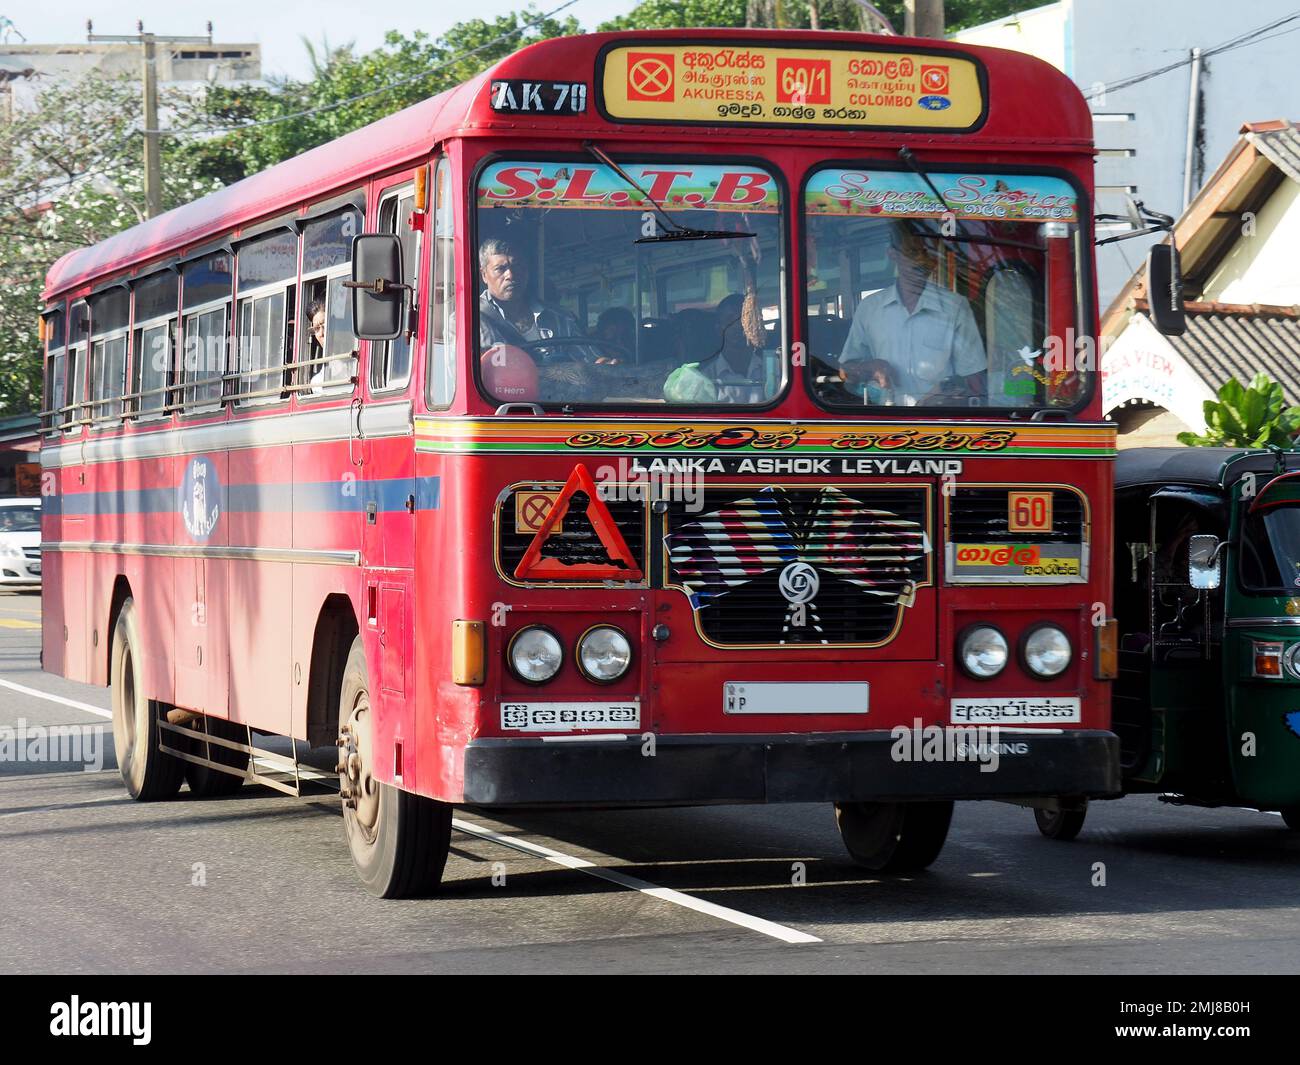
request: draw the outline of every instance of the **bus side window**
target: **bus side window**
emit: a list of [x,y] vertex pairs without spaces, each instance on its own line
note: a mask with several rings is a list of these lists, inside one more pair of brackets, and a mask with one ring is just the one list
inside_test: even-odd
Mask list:
[[92,417],[95,421],[104,422],[120,417],[122,410],[121,397],[125,391],[126,355],[130,300],[129,291],[126,287],[114,287],[92,298],[92,329],[90,347],[90,370],[93,404]]
[[49,430],[58,426],[63,420],[57,409],[63,404],[63,397],[66,354],[64,349],[66,341],[65,322],[65,313],[62,307],[47,310],[43,322],[43,335],[46,342],[45,393],[41,423],[43,429]]
[[305,223],[303,229],[301,311],[298,317],[298,354],[299,370],[297,394],[301,400],[352,394],[357,369],[356,341],[351,322],[350,292],[343,285],[350,277],[351,240],[362,231],[363,216],[356,208],[348,208]]
[[[402,242],[404,283],[412,286],[412,293],[418,291],[418,259],[420,252],[419,233],[411,228],[410,222],[414,207],[414,190],[410,189],[384,199],[380,205],[379,232],[396,234]],[[410,380],[412,337],[404,334],[394,340],[385,342],[373,342],[370,346],[370,387],[372,392],[397,389],[405,386]],[[408,296],[407,309],[411,306]]]
[[85,365],[90,325],[89,310],[85,301],[73,304],[70,316],[65,388],[60,405],[66,407],[62,424],[70,430],[77,430],[86,414],[84,409],[85,385]]
[[159,415],[169,407],[171,400],[171,379],[175,356],[178,292],[178,274],[172,269],[140,279],[133,285],[135,303],[132,374],[127,413],[146,417]]
[[430,327],[431,346],[428,379],[428,400],[430,408],[437,409],[449,406],[456,392],[456,334],[455,301],[457,289],[452,192],[449,161],[445,158],[438,160],[434,181],[434,233]]
[[294,295],[298,256],[298,238],[295,232],[282,230],[239,247],[237,270],[238,390],[241,405],[273,403],[281,399],[287,325],[294,317]]
[[212,253],[182,267],[183,292],[183,404],[185,408],[213,409],[223,400],[232,282],[232,255],[227,251]]

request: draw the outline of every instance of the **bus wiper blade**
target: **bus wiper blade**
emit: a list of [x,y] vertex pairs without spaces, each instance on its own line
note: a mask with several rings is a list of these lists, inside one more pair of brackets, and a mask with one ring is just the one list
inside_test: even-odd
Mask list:
[[667,228],[667,233],[636,239],[635,244],[683,240],[702,240],[748,238],[756,237],[755,233],[712,230],[704,230],[682,225],[670,216],[660,203],[656,200],[598,145],[591,141],[587,141],[582,145],[586,151],[609,168],[627,184],[641,194],[645,202],[649,203]]
[[1043,248],[1038,245],[990,236],[980,236],[971,233],[933,182],[928,173],[921,165],[910,148],[905,146],[899,150],[898,154],[901,160],[914,172],[923,179],[932,193],[962,229],[962,234],[944,234],[941,229],[925,235],[954,242],[976,243],[1019,248],[1042,252]]
[[637,244],[689,240],[714,240],[744,238],[751,238],[757,235],[751,232],[715,230],[704,230],[687,227],[680,227],[666,233],[639,238],[633,242]]

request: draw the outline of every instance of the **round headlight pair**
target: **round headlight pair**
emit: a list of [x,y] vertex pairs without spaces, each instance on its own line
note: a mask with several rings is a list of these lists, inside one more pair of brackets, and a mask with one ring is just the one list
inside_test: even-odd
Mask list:
[[[592,682],[606,684],[616,681],[626,673],[631,664],[632,648],[627,636],[618,628],[608,625],[597,625],[587,630],[577,642],[576,659],[581,673]],[[516,677],[528,684],[542,684],[552,679],[563,665],[564,649],[559,637],[551,630],[543,626],[529,626],[517,632],[511,641],[507,653],[507,661]]]
[[[993,626],[980,624],[969,627],[959,639],[958,654],[963,669],[975,679],[988,679],[998,675],[1006,666],[1009,659],[1009,646],[1003,634]],[[1072,656],[1072,649],[1066,632],[1054,625],[1044,624],[1031,629],[1022,642],[1021,655],[1024,666],[1032,674],[1045,680],[1059,675],[1069,666]]]

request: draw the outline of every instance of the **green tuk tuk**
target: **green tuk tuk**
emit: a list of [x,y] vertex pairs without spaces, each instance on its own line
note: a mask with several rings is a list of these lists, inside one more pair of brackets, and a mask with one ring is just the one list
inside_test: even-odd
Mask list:
[[[1205,806],[1242,806],[1280,812],[1288,827],[1300,831],[1300,452],[1185,447],[1132,449],[1119,453],[1115,474],[1114,598],[1110,613],[1118,622],[1118,678],[1114,685],[1112,727],[1120,740],[1123,792],[1157,792],[1178,803]],[[1063,796],[1056,809],[1034,811],[1040,832],[1052,839],[1071,839],[1080,831],[1086,812],[1085,802]]]

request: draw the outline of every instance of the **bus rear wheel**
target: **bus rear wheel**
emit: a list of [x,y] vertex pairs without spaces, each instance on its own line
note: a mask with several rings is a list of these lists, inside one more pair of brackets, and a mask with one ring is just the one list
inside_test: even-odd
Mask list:
[[836,821],[843,841],[850,855],[857,864],[877,872],[900,873],[925,869],[936,860],[946,840],[954,807],[953,801],[896,803],[864,802],[835,804]]
[[1034,808],[1035,821],[1040,832],[1046,838],[1064,842],[1074,840],[1079,834],[1085,821],[1087,812],[1085,808],[1078,810],[1059,810],[1051,811]]
[[115,751],[120,773],[130,795],[141,802],[170,798],[179,790],[184,774],[184,762],[158,749],[160,704],[148,698],[140,673],[140,656],[144,646],[133,601],[128,598],[121,607],[113,633],[110,661],[112,724]]
[[417,897],[431,892],[439,885],[450,847],[452,806],[398,789],[375,779],[375,752],[367,668],[361,637],[355,638],[344,670],[339,708],[341,726],[339,742],[340,790],[346,834],[355,869],[366,889],[380,898]]

